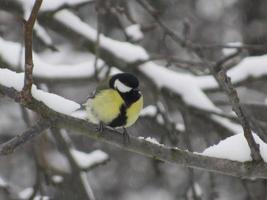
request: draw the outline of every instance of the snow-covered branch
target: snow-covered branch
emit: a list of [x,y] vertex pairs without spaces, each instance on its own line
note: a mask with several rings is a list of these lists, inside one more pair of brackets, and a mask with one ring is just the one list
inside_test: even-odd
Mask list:
[[[88,136],[89,138],[113,145],[128,151],[144,155],[145,156],[150,157],[167,162],[182,165],[186,167],[195,168],[204,170],[238,177],[249,178],[266,178],[267,170],[267,165],[263,162],[250,162],[244,163],[222,159],[204,156],[177,148],[171,148],[142,139],[130,136],[130,144],[123,143],[123,136],[118,131],[106,128],[101,135],[95,131],[97,126],[89,123],[84,120],[70,116],[69,111],[67,115],[59,112],[64,112],[64,108],[56,111],[50,108],[43,103],[44,99],[50,99],[54,94],[43,92],[43,96],[38,100],[35,99],[30,103],[21,102],[20,99],[16,99],[19,93],[14,87],[16,84],[16,79],[12,81],[4,81],[0,83],[0,92],[15,100],[19,103],[23,103],[24,106],[34,111],[55,125],[64,128],[78,131]],[[61,98],[61,102],[66,109],[71,101]],[[10,75],[12,74],[16,77],[16,73],[9,71]],[[0,73],[1,74],[3,70],[1,70]],[[70,104],[76,104],[74,102]]]

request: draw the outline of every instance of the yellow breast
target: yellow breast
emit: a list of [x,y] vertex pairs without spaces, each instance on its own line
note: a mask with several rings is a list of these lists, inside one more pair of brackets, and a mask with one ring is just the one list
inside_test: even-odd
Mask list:
[[91,105],[92,110],[98,119],[106,124],[110,123],[111,121],[119,115],[120,111],[120,107],[124,102],[123,100],[117,91],[112,89],[105,89],[107,90],[103,90],[97,94],[95,98],[92,100]]
[[142,110],[143,106],[143,97],[141,96],[139,100],[134,103],[127,109],[126,113],[127,117],[127,121],[125,127],[128,127],[134,124],[138,118],[141,110]]

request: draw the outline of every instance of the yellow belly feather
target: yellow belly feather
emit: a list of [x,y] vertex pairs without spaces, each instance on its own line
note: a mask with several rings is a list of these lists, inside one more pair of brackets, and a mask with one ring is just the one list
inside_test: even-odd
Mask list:
[[128,127],[135,123],[136,120],[138,119],[140,111],[142,110],[143,106],[143,98],[142,96],[139,100],[134,103],[128,108],[126,113],[127,117],[127,122],[125,126],[126,127]]
[[105,89],[107,90],[103,90],[97,94],[95,98],[92,100],[91,105],[92,103],[91,107],[93,112],[99,120],[107,124],[109,123],[115,118],[119,115],[120,111],[120,107],[123,103],[124,102],[123,100],[117,91],[112,89]]

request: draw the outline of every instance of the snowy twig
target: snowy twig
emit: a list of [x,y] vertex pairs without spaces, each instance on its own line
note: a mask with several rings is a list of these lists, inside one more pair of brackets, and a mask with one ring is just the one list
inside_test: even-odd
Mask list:
[[37,15],[42,3],[42,0],[36,0],[29,18],[26,22],[25,20],[24,29],[24,33],[25,53],[25,72],[24,85],[23,89],[21,93],[21,97],[25,100],[29,101],[31,98],[31,90],[33,82],[33,73],[32,75],[33,69],[32,49],[32,41],[33,27],[37,17]]
[[40,120],[42,121],[37,122],[37,124],[31,127],[31,128],[19,135],[18,135],[5,143],[1,144],[0,149],[0,155],[5,155],[13,153],[19,146],[21,146],[32,139],[43,131],[50,127],[50,123],[49,122],[45,120]]
[[[69,176],[72,176],[73,184],[78,185],[80,189],[79,195],[82,195],[78,197],[89,200],[95,200],[91,187],[89,185],[88,181],[85,183],[81,176],[82,170],[76,161],[71,152],[72,144],[70,138],[60,130],[60,129],[54,127],[51,129],[53,134],[58,144],[63,150],[64,153],[68,159],[69,162],[71,167],[71,175]],[[88,187],[90,188],[85,188]]]
[[101,3],[98,3],[102,1],[97,1],[97,3],[95,5],[96,10],[97,14],[97,22],[96,20],[97,26],[97,35],[95,45],[95,51],[94,68],[94,75],[96,80],[99,80],[98,75],[98,62],[100,51],[99,45],[100,43],[100,35],[102,30],[101,27],[102,27],[101,23],[101,19],[102,11],[104,8],[101,8],[99,4]]
[[[210,69],[213,73],[220,86],[222,87],[227,94],[230,101],[232,105],[232,107],[234,111],[237,115],[240,122],[242,126],[244,131],[244,135],[248,143],[251,150],[251,155],[253,159],[257,161],[262,159],[259,152],[259,147],[257,143],[255,141],[252,135],[252,133],[250,125],[245,113],[241,105],[240,104],[239,98],[236,90],[231,82],[231,79],[227,76],[226,71],[222,66],[222,64],[227,60],[224,60],[224,62],[218,62],[218,64],[214,66],[210,66]],[[229,59],[233,58],[230,55]]]

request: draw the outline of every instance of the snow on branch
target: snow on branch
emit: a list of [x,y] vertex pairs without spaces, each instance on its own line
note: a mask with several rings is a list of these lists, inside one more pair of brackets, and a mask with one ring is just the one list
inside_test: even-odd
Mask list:
[[[130,144],[126,145],[123,141],[123,137],[121,133],[106,127],[101,135],[95,132],[97,125],[91,124],[84,120],[76,118],[56,112],[39,101],[33,100],[29,103],[20,101],[20,99],[16,99],[17,102],[22,104],[26,107],[36,112],[54,124],[64,128],[78,131],[88,136],[89,138],[113,145],[128,151],[133,152],[167,162],[181,165],[192,168],[202,169],[207,171],[220,173],[228,175],[246,178],[267,178],[267,164],[261,161],[259,162],[254,162],[244,163],[200,155],[179,149],[180,148],[171,148],[161,145],[149,140],[139,139],[133,136],[130,136]],[[11,83],[5,85],[0,81],[0,92],[9,97],[14,99],[18,96],[19,92],[13,88]],[[16,82],[16,78],[13,77],[13,81]],[[15,73],[10,70],[10,74]],[[44,94],[50,96],[50,93]],[[67,104],[62,104],[66,107]]]
[[[48,63],[40,57],[34,52],[33,53],[34,64],[33,75],[35,78],[44,79],[70,79],[89,78],[94,76],[94,72],[95,70],[94,65],[94,61],[93,57],[88,55],[88,59],[83,62],[75,64],[52,64],[54,65]],[[6,63],[13,69],[16,69],[16,65],[21,62],[20,59],[21,58],[20,53],[20,44],[15,42],[10,41],[6,41],[0,37],[0,58]],[[98,60],[97,65],[97,70],[104,69],[104,63],[102,60]]]
[[[260,56],[253,56],[244,58],[242,61],[228,71],[227,70],[227,74],[231,79],[232,83],[235,84],[245,81],[248,79],[253,78],[257,78],[266,77],[267,75],[267,55],[262,55]],[[218,87],[218,84],[214,78],[215,77],[209,76],[199,76],[201,77],[196,77],[196,81],[197,81],[200,88],[204,90],[213,89]]]
[[[65,114],[71,114],[76,110],[80,108],[79,104],[73,101],[64,98],[55,94],[49,93],[39,89],[34,85],[33,86],[31,90],[31,91],[33,98],[44,103],[44,104],[52,109],[57,112],[59,112]],[[24,73],[18,73],[11,71],[7,69],[0,69],[0,84],[4,86],[9,88],[13,88],[17,91],[21,91],[23,87]]]
[[[93,0],[57,0],[55,1],[45,0],[42,5],[42,6],[40,10],[42,12],[46,12],[58,10],[61,8],[65,7],[69,7],[76,6],[80,4],[83,4],[92,2]],[[17,2],[21,4],[23,8],[25,13],[29,13],[33,5],[33,0],[26,0],[28,1],[22,0],[16,0]]]
[[88,153],[83,152],[75,149],[70,149],[70,151],[77,164],[78,164],[81,169],[86,170],[87,170],[94,167],[95,166],[106,163],[109,159],[109,155],[104,152],[100,150],[96,150],[92,152]]
[[[201,155],[204,155],[214,157],[227,159],[235,161],[243,162],[252,161],[251,153],[250,148],[244,136],[245,135],[241,133],[236,135],[232,136],[220,141],[217,145],[214,145],[205,149]],[[253,136],[257,144],[259,144],[259,148],[261,157],[263,158],[264,162],[267,162],[267,144],[262,141],[259,136],[254,133],[253,132]]]
[[[119,58],[126,62],[131,63],[135,63],[135,62],[147,60],[149,57],[147,53],[144,49],[143,47],[139,46],[126,42],[117,41],[107,37],[102,34],[100,36],[100,47],[110,52],[114,56]],[[57,12],[54,17],[57,21],[63,24],[69,28],[74,30],[89,40],[95,42],[97,39],[97,31],[84,22],[77,16],[67,10],[64,10]]]

